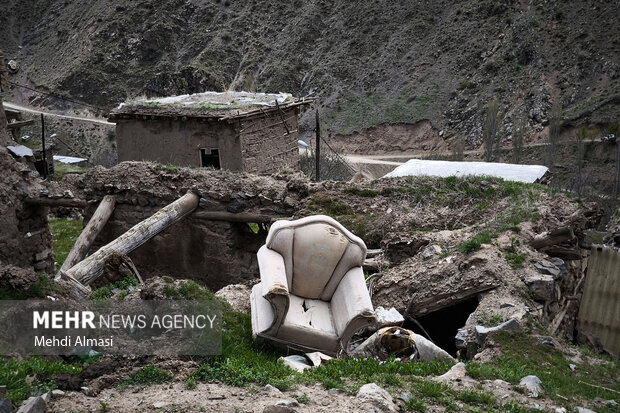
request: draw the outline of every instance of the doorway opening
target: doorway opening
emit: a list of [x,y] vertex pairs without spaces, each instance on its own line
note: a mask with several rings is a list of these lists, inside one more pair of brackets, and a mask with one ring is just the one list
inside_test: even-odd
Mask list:
[[200,153],[201,167],[210,167],[216,169],[221,169],[219,153],[219,148],[201,148]]
[[478,297],[473,298],[463,301],[453,306],[447,307],[416,318],[416,321],[423,327],[424,331],[415,323],[409,320],[405,321],[404,327],[413,331],[430,339],[436,344],[455,357],[457,351],[455,339],[458,329],[464,326],[470,314],[475,311],[478,305]]

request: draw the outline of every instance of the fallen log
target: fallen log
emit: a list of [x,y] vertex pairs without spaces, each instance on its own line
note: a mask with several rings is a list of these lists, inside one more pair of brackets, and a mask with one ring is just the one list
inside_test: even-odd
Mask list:
[[247,213],[233,213],[222,211],[196,211],[191,216],[191,218],[197,218],[206,220],[235,222],[254,223],[271,223],[279,219],[290,219],[288,218],[278,218],[267,215]]
[[42,197],[40,198],[29,198],[25,199],[25,203],[42,206],[61,207],[69,207],[82,208],[86,207],[87,203],[85,200],[68,198],[48,198]]
[[68,255],[59,272],[55,278],[60,279],[60,271],[67,271],[85,258],[89,250],[96,238],[107,222],[115,208],[115,197],[107,194],[100,203],[97,209],[89,221],[87,225],[83,230]]
[[96,252],[67,271],[67,275],[72,277],[84,285],[90,284],[102,274],[106,260],[112,253],[117,252],[123,254],[127,254],[134,250],[159,233],[182,218],[194,211],[197,207],[199,202],[199,196],[189,191],[188,193],[176,201],[163,208],[147,219],[137,224],[115,240],[102,247]]
[[561,227],[544,234],[533,239],[529,243],[532,248],[539,250],[548,247],[560,244],[565,242],[570,241],[575,239],[575,235],[571,227]]

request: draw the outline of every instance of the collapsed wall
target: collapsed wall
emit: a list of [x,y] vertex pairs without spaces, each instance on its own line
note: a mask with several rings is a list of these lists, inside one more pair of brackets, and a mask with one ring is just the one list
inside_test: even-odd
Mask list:
[[52,250],[52,238],[49,230],[47,216],[48,208],[26,202],[27,199],[38,198],[43,188],[37,173],[33,171],[26,165],[15,160],[4,147],[0,147],[0,207],[0,265],[2,269],[0,273],[0,288],[25,289],[39,281],[38,273],[50,275],[54,270],[54,258]]
[[[95,168],[84,175],[71,177],[62,185],[70,185],[74,190],[75,195],[90,201],[84,212],[85,222],[91,217],[103,196],[110,194],[116,196],[116,207],[110,219],[94,244],[92,251],[114,239],[136,224],[191,190],[199,194],[201,198],[198,210],[155,237],[129,255],[144,278],[156,275],[195,279],[216,291],[225,285],[248,282],[258,276],[256,253],[265,240],[266,232],[263,225],[272,220],[290,217],[295,213],[295,207],[307,191],[306,182],[298,175],[287,175],[266,177],[201,169],[179,168],[139,162],[125,162],[111,169]],[[240,222],[204,217],[205,213],[219,212],[245,218]]]

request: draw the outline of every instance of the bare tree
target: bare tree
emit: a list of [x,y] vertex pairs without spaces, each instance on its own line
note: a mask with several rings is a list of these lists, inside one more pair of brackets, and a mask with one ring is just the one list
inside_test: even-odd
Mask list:
[[512,144],[513,150],[513,163],[517,164],[521,162],[523,155],[523,148],[527,124],[527,115],[524,111],[517,116],[513,126]]
[[498,100],[495,98],[487,102],[485,119],[482,130],[485,154],[485,162],[492,162],[495,158],[495,154],[497,142],[498,118],[499,105]]
[[456,137],[453,143],[452,150],[452,160],[457,161],[463,161],[464,157],[465,142],[464,142],[463,138],[460,137]]

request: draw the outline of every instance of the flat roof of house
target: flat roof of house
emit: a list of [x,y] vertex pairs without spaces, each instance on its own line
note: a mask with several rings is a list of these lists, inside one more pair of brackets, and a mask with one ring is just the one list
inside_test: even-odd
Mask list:
[[409,176],[418,176],[422,175],[444,177],[455,176],[459,177],[472,175],[477,176],[490,176],[504,179],[505,180],[529,183],[533,183],[542,178],[548,171],[547,167],[540,165],[529,165],[498,163],[476,162],[468,162],[446,161],[411,159],[383,177],[385,178]]
[[160,117],[185,117],[208,118],[220,120],[244,117],[285,108],[311,103],[313,99],[296,98],[288,93],[279,93],[275,94],[246,92],[207,92],[151,99],[140,99],[132,100],[122,103],[109,114],[110,121],[135,117],[149,116]]

